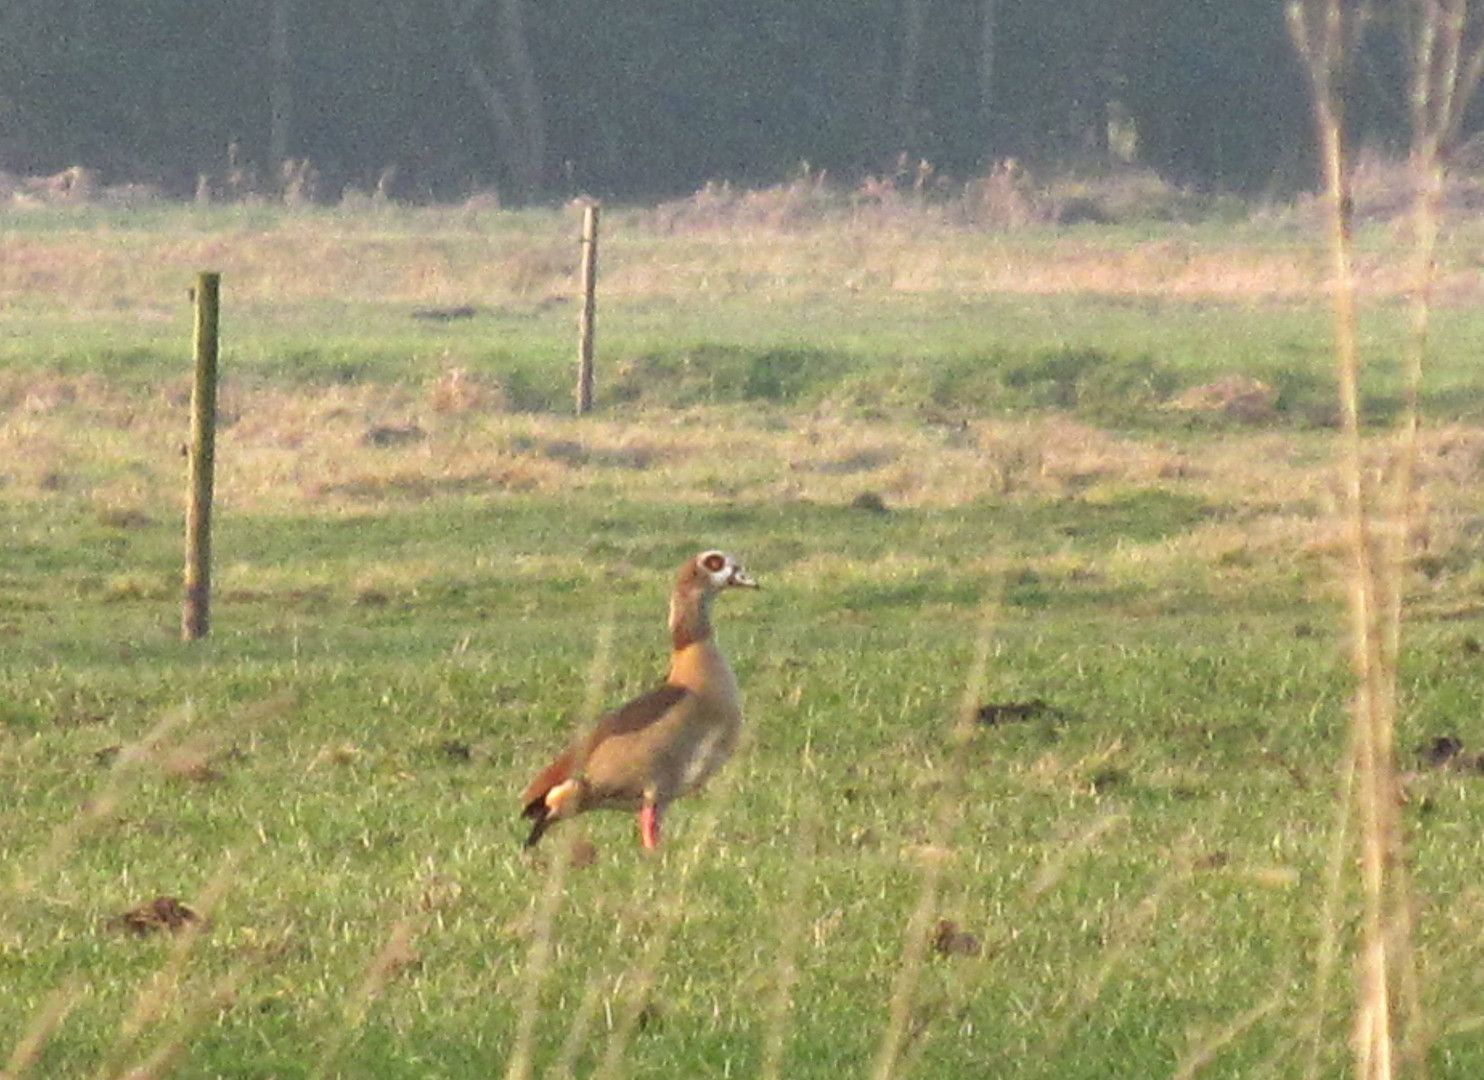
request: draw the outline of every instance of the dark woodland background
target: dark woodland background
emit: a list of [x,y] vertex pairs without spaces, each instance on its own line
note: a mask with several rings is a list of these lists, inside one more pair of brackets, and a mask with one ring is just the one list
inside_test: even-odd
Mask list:
[[[349,186],[417,200],[442,199],[489,188],[511,203],[576,194],[639,198],[686,193],[713,179],[763,185],[811,168],[847,182],[931,162],[936,176],[968,177],[1010,157],[1031,170],[1133,164],[1195,189],[1277,195],[1314,184],[1306,77],[1289,40],[1279,0],[237,0],[8,0],[0,10],[0,171],[36,175],[84,165],[111,182],[145,182],[188,195],[203,174],[274,185],[286,161],[312,165],[321,198]],[[1407,145],[1405,91],[1395,29],[1382,17],[1373,24],[1349,88],[1352,136],[1382,149]]]

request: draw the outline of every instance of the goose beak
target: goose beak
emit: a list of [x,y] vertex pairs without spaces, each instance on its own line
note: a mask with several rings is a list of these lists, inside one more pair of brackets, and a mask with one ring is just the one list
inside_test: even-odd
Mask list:
[[746,573],[741,567],[737,566],[732,570],[725,583],[731,587],[760,588],[757,582]]

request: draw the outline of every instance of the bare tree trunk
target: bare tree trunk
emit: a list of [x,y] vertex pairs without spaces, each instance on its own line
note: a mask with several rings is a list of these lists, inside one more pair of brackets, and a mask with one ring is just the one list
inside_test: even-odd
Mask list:
[[496,153],[517,195],[527,197],[539,190],[544,170],[545,144],[545,124],[540,95],[525,38],[523,8],[524,0],[498,0],[497,19],[505,77],[494,77],[483,62],[473,40],[473,24],[486,0],[446,0],[452,31],[452,49],[459,68],[488,115],[495,137]]
[[928,0],[904,0],[903,13],[903,41],[898,85],[895,103],[894,127],[899,151],[904,154],[914,153],[918,146],[918,96],[922,50]]
[[984,152],[987,157],[993,156],[996,132],[996,102],[994,82],[997,58],[997,27],[999,0],[981,0],[980,11],[980,39],[977,59],[978,93],[981,129],[981,137],[984,141]]
[[500,36],[512,82],[523,139],[518,181],[522,189],[528,194],[539,190],[543,177],[546,152],[546,129],[542,101],[528,47],[524,21],[525,0],[499,0],[498,17]]
[[270,120],[268,143],[268,171],[273,174],[288,160],[292,120],[292,72],[290,42],[290,14],[293,0],[273,0],[270,16],[268,53],[269,63],[269,78],[268,93]]

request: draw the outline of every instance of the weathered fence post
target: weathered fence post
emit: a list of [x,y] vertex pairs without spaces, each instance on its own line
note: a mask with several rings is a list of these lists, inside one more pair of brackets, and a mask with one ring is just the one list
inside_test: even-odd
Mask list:
[[209,633],[210,615],[211,512],[214,482],[214,450],[216,421],[220,274],[215,272],[200,273],[194,293],[195,309],[193,346],[194,370],[191,404],[191,428],[188,455],[189,470],[186,533],[185,595],[182,618],[182,638],[187,641],[199,639]]
[[581,285],[581,303],[579,319],[578,374],[575,398],[575,411],[579,417],[591,411],[594,375],[593,370],[599,206],[593,202],[585,206],[582,226],[580,271]]

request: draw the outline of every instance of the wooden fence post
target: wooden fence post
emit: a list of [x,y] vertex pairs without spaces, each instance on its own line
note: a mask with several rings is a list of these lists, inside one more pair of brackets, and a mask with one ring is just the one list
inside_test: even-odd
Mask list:
[[186,524],[185,594],[182,617],[182,638],[187,641],[198,640],[210,631],[211,514],[214,482],[214,454],[216,421],[220,274],[213,271],[200,273],[194,293],[195,309],[193,348],[194,372],[191,402],[191,427],[188,454],[189,473]]
[[582,226],[580,271],[581,283],[581,303],[579,319],[578,374],[575,396],[575,411],[579,417],[591,411],[594,375],[593,368],[599,209],[598,204],[590,203],[585,206]]

